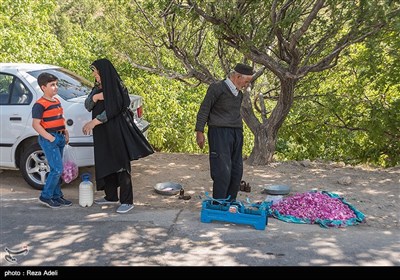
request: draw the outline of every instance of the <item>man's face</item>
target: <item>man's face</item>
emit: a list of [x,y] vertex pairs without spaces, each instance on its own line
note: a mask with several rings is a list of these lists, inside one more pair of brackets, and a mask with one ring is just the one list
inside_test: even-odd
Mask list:
[[252,75],[248,75],[238,74],[237,79],[237,85],[239,90],[241,90],[248,87],[253,77]]

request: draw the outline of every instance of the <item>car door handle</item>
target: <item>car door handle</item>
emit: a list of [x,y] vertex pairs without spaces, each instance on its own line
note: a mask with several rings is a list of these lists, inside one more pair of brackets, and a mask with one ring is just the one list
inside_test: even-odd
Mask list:
[[20,117],[10,117],[10,121],[20,121],[23,119]]

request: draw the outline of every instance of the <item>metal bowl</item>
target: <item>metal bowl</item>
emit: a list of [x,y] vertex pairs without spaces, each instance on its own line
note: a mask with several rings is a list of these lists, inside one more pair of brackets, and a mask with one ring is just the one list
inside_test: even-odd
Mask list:
[[163,182],[161,183],[157,183],[154,188],[157,193],[164,195],[175,195],[179,193],[182,188],[182,187],[180,184],[172,182]]
[[265,192],[272,195],[285,195],[289,193],[290,191],[290,187],[285,185],[271,185],[273,186],[268,186],[264,188]]

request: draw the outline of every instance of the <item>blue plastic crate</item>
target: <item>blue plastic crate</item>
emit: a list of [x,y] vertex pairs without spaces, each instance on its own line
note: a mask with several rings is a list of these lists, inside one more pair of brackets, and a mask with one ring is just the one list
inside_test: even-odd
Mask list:
[[237,201],[233,202],[229,202],[227,199],[223,200],[219,200],[208,197],[208,198],[203,200],[202,204],[201,215],[201,222],[208,223],[215,221],[231,222],[231,223],[252,225],[258,230],[264,230],[268,222],[268,212],[269,204],[266,202],[250,204],[245,205],[243,202]]

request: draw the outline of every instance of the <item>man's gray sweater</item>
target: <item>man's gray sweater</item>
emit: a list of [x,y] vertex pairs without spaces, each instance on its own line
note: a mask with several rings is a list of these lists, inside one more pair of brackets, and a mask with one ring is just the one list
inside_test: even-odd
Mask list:
[[241,105],[243,97],[241,90],[238,95],[234,96],[224,81],[222,80],[210,85],[203,101],[200,106],[197,116],[195,131],[199,131],[204,132],[204,127],[207,122],[208,127],[220,127],[243,128],[242,118],[240,112]]

